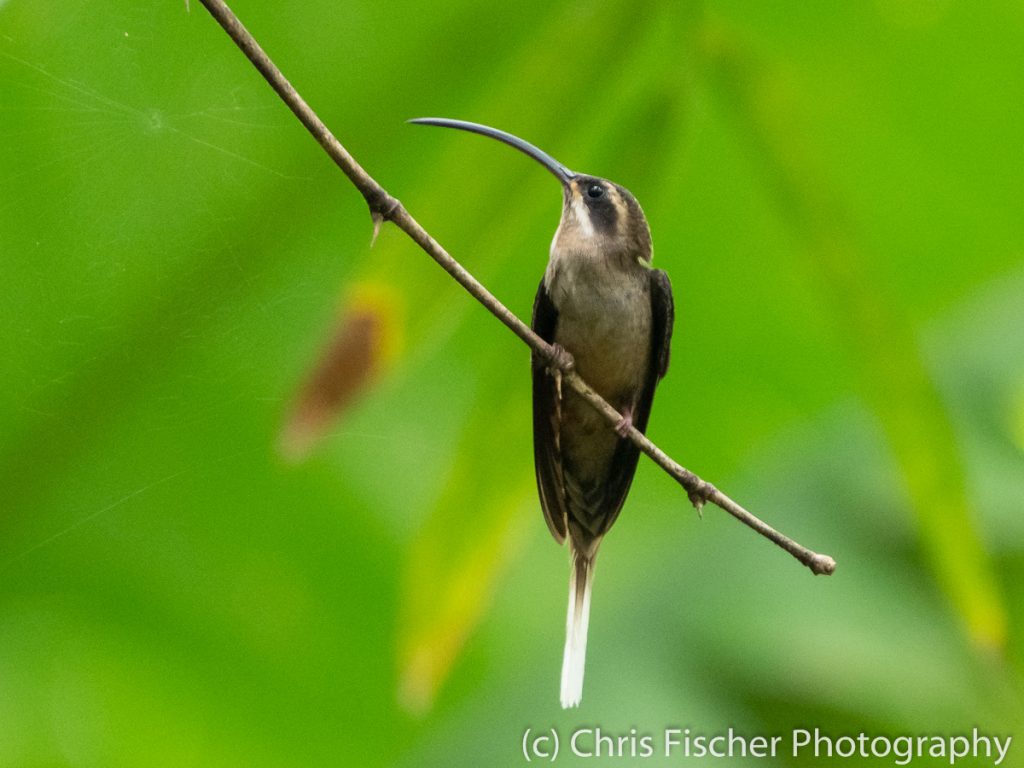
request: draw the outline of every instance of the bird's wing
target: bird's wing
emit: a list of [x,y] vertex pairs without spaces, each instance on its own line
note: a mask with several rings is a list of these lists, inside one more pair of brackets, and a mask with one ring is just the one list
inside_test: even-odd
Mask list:
[[[648,369],[633,416],[633,427],[645,434],[657,383],[667,372],[670,356],[670,345],[674,321],[674,304],[668,274],[661,270],[649,270],[651,311],[652,315],[650,356]],[[634,476],[640,450],[630,440],[622,438],[618,442],[611,464],[604,499],[605,508],[608,510],[598,532],[602,534],[612,526],[624,502]]]
[[[652,362],[656,364],[655,372],[658,379],[664,377],[668,369],[670,358],[670,345],[675,317],[674,304],[669,277],[665,271],[656,269],[650,271],[652,319]],[[654,383],[651,383],[651,397],[653,397]],[[650,396],[647,401],[649,410]]]
[[[533,398],[534,448],[536,480],[544,516],[552,536],[560,544],[564,541],[567,530],[567,513],[565,501],[563,470],[559,439],[559,425],[561,404],[555,377],[549,373],[545,364],[534,351],[531,356]],[[538,289],[533,307],[532,328],[540,337],[549,343],[554,341],[558,318],[558,313],[549,296],[542,280]]]

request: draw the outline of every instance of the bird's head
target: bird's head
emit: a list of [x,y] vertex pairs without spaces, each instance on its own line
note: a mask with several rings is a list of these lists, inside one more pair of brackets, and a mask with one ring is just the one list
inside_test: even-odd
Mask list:
[[444,118],[417,118],[409,122],[459,129],[487,136],[512,146],[540,163],[560,181],[563,189],[563,212],[552,245],[552,250],[581,252],[605,257],[618,256],[649,265],[652,253],[651,236],[645,216],[633,195],[622,186],[602,178],[573,172],[539,148],[509,133],[481,124]]

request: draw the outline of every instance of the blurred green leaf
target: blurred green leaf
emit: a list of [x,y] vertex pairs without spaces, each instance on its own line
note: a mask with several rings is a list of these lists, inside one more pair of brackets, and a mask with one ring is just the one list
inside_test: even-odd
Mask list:
[[754,60],[722,31],[711,26],[706,42],[711,69],[747,133],[782,209],[802,238],[809,267],[820,279],[826,300],[835,305],[834,318],[839,337],[852,352],[852,362],[864,396],[880,418],[901,470],[917,519],[920,538],[935,574],[979,645],[999,651],[1006,641],[1006,615],[987,553],[979,537],[965,485],[963,469],[949,417],[926,368],[904,313],[898,307],[847,232],[847,217],[828,187],[827,175],[816,168],[815,150],[793,117],[803,100],[793,93],[798,86]]

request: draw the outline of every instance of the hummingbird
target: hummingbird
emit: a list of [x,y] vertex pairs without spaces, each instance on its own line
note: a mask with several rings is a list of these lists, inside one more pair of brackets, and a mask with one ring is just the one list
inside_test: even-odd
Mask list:
[[[641,206],[627,189],[604,178],[574,172],[537,147],[512,134],[480,124],[445,118],[418,118],[409,122],[470,131],[503,142],[537,161],[558,179],[562,187],[562,213],[550,247],[549,260],[534,301],[531,328],[555,350],[548,360],[533,351],[531,358],[535,471],[541,507],[551,535],[560,545],[568,539],[571,562],[566,637],[561,676],[560,702],[563,708],[577,707],[581,701],[594,564],[602,540],[620,513],[634,476],[640,451],[627,437],[630,425],[645,433],[656,386],[667,371],[674,317],[671,285],[666,272],[652,268],[652,238]],[[622,415],[615,427],[575,392],[561,387],[560,369],[571,359],[577,373]]]

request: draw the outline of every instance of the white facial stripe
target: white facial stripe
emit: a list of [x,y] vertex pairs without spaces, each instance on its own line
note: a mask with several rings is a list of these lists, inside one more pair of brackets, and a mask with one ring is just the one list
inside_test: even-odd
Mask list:
[[610,198],[617,212],[617,220],[620,222],[626,221],[629,215],[629,210],[627,205],[620,195],[618,191],[615,187],[610,187],[609,192]]
[[582,235],[586,237],[592,237],[594,234],[594,228],[589,216],[589,212],[585,203],[580,197],[574,197],[571,208]]

